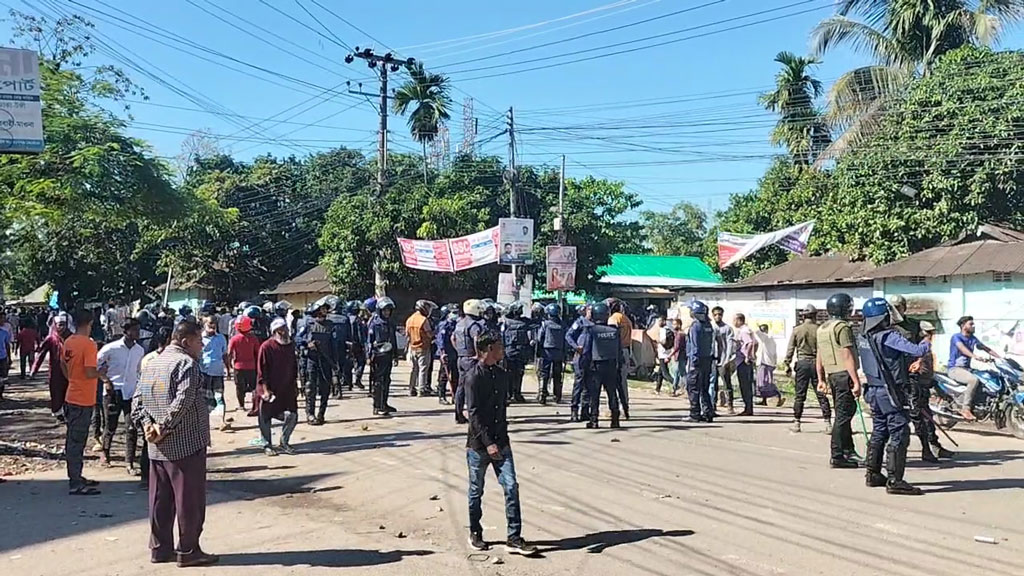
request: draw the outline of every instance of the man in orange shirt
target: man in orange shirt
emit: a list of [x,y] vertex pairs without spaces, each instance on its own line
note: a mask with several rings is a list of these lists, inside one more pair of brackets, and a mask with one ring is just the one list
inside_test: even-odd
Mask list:
[[620,343],[623,354],[621,358],[622,363],[620,368],[618,392],[619,402],[625,419],[629,421],[628,384],[628,374],[631,354],[633,323],[625,313],[625,304],[619,299],[610,299],[609,307],[612,312],[607,325],[615,326],[619,329]]
[[432,351],[433,333],[429,318],[431,313],[436,306],[433,302],[426,300],[417,300],[415,307],[415,313],[408,318],[406,325],[406,333],[408,340],[410,367],[410,396],[421,394],[426,397],[432,393],[429,387],[430,372],[432,363]]
[[74,317],[76,332],[64,341],[61,360],[61,369],[69,381],[65,399],[64,414],[67,428],[65,452],[69,482],[69,495],[96,495],[101,493],[94,487],[99,483],[85,479],[82,475],[84,452],[89,433],[90,422],[96,401],[99,373],[97,369],[97,345],[89,336],[92,328],[93,316],[92,312],[87,310],[78,310]]

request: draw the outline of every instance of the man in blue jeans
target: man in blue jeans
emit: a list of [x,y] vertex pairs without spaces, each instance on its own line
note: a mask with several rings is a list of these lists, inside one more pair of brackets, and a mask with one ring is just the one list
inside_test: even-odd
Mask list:
[[502,336],[496,331],[487,328],[476,336],[473,343],[476,356],[460,375],[460,383],[464,389],[468,416],[467,459],[469,475],[469,492],[470,546],[477,550],[486,550],[490,547],[483,539],[481,500],[488,466],[493,469],[504,491],[507,525],[506,551],[513,554],[530,555],[536,553],[536,547],[527,543],[521,536],[522,523],[518,487],[512,451],[509,438],[506,411],[509,381],[507,374],[499,365],[504,356]]

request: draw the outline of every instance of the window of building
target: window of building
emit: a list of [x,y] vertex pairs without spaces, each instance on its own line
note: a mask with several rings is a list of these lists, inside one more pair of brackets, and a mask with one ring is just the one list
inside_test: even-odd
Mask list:
[[994,283],[1008,283],[1012,282],[1012,273],[1008,272],[993,272],[993,277],[992,279]]
[[923,276],[913,276],[909,278],[909,282],[910,286],[926,286],[926,278]]

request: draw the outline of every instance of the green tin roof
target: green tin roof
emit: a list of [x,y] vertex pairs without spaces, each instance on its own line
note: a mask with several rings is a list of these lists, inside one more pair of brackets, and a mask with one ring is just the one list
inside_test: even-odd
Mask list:
[[701,259],[689,256],[665,256],[630,254],[613,254],[611,265],[598,268],[604,274],[599,283],[610,284],[648,286],[708,286],[721,284],[721,278],[705,263]]

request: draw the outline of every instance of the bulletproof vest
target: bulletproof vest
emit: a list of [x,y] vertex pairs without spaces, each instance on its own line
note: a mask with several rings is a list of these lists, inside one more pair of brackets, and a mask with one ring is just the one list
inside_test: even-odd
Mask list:
[[697,354],[699,358],[704,359],[712,358],[714,354],[714,347],[716,336],[716,329],[708,322],[697,322],[697,338],[694,344],[697,349]]
[[541,328],[544,342],[543,347],[546,349],[564,349],[564,339],[565,335],[564,327],[559,323],[549,319],[544,321]]
[[504,326],[503,340],[506,351],[506,355],[513,358],[517,358],[524,355],[529,346],[529,326],[524,322],[520,320],[511,318],[506,318]]
[[357,315],[348,315],[349,323],[353,341],[355,346],[362,348],[365,344],[367,337],[367,333],[364,325]]
[[838,341],[838,335],[840,331],[847,323],[845,320],[833,318],[818,327],[816,335],[818,353],[821,358],[823,368],[826,375],[835,373],[845,371],[840,354],[841,347]]
[[617,361],[620,351],[620,343],[618,330],[616,327],[602,324],[595,324],[589,328],[591,332],[592,340],[592,358],[594,362],[609,361]]
[[333,325],[333,338],[339,354],[343,356],[347,356],[347,343],[352,337],[352,328],[348,316],[335,314],[331,314],[327,316],[328,321]]
[[477,331],[482,330],[484,325],[482,319],[477,319],[467,316],[459,321],[456,326],[454,335],[456,351],[459,357],[472,357],[476,355],[475,350],[475,345],[471,331]]
[[[891,376],[893,383],[902,384],[906,382],[906,364],[903,358],[904,354],[900,352],[886,348],[883,343],[883,338],[888,334],[894,333],[895,329],[889,328],[870,335],[858,334],[857,339],[857,346],[861,362],[861,367],[867,378],[869,386],[882,387],[888,386],[881,370],[886,370]],[[868,338],[872,339],[881,355],[880,359],[876,357],[869,342]]]
[[[328,321],[309,320],[306,324],[306,330],[305,339],[307,356],[316,358],[329,356],[330,351],[333,345],[333,325]],[[317,349],[312,345],[315,341],[317,344]]]

